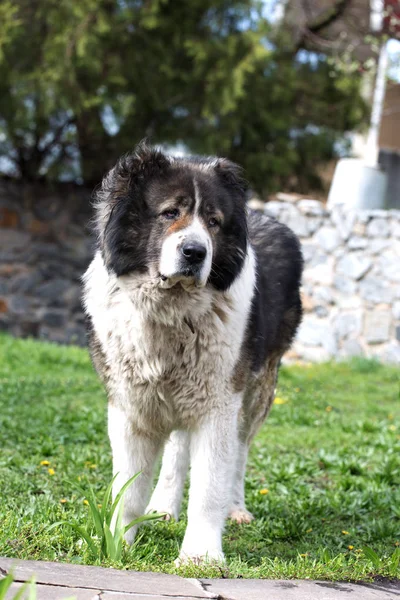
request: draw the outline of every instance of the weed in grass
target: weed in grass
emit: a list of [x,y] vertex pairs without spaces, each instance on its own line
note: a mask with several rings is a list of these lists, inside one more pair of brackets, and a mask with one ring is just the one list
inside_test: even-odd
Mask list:
[[[35,580],[36,579],[32,578],[24,583],[17,591],[12,598],[8,593],[14,581],[13,573],[10,573],[0,580],[0,600],[5,600],[7,596],[10,600],[22,600],[23,598],[26,600],[36,600],[37,595],[36,592],[36,587]],[[25,592],[28,592],[28,596],[26,596]]]
[[141,516],[133,520],[127,525],[122,525],[124,497],[128,489],[142,473],[137,473],[126,482],[118,493],[113,502],[111,499],[112,489],[117,473],[107,486],[102,501],[97,498],[91,485],[87,494],[79,485],[71,484],[82,494],[88,498],[83,502],[88,505],[91,519],[86,527],[82,527],[75,521],[60,521],[53,524],[48,528],[49,531],[64,524],[74,529],[86,543],[94,560],[110,559],[118,562],[121,558],[125,534],[132,528],[142,523],[163,518],[164,514],[153,513]]

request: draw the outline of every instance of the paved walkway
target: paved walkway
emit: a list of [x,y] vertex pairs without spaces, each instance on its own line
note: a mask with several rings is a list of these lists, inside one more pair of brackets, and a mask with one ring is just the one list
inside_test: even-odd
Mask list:
[[369,584],[354,584],[304,581],[284,581],[232,579],[218,580],[200,580],[186,579],[173,575],[154,573],[123,571],[94,567],[35,561],[21,561],[0,558],[0,578],[12,570],[15,581],[6,600],[12,598],[24,581],[35,575],[37,583],[37,600],[62,600],[74,598],[78,600],[170,600],[199,600],[207,598],[218,600],[400,600],[400,582],[392,583],[385,581]]

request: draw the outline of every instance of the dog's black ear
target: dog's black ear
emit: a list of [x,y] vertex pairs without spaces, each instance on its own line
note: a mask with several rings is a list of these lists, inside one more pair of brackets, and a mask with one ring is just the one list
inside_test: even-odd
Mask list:
[[244,196],[249,185],[243,175],[243,171],[242,167],[231,161],[225,158],[217,159],[217,162],[215,166],[215,170],[225,185],[234,189],[239,192]]
[[105,177],[99,189],[95,194],[96,226],[100,247],[107,267],[113,270],[118,276],[135,270],[144,271],[146,264],[146,242],[144,238],[148,233],[145,223],[148,211],[145,200],[145,188],[147,183],[152,177],[161,175],[169,169],[171,162],[162,152],[142,142],[136,146],[133,152],[122,157]]

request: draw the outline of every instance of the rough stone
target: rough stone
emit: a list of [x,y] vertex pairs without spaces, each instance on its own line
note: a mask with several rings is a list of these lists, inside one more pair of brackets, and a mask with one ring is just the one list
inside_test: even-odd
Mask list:
[[377,237],[384,238],[389,236],[390,231],[389,224],[387,219],[379,218],[375,218],[370,221],[367,227],[367,237]]
[[368,243],[367,239],[363,237],[357,235],[353,235],[347,240],[347,245],[349,249],[354,250],[363,249],[367,247]]
[[332,227],[326,226],[322,226],[314,237],[318,245],[322,247],[325,251],[329,253],[336,249],[339,245],[341,241],[340,237],[336,229]]
[[351,295],[355,293],[357,285],[353,280],[341,275],[335,275],[333,283],[334,287],[339,291],[344,294]]
[[301,238],[308,237],[309,231],[307,223],[307,219],[296,207],[292,205],[288,205],[280,214],[279,220],[280,220],[293,230],[295,234]]
[[360,253],[353,253],[344,256],[338,261],[337,266],[337,272],[341,273],[351,278],[351,279],[358,280],[365,275],[372,266],[372,262],[370,258]]
[[306,199],[298,201],[297,206],[304,214],[312,216],[319,216],[321,217],[327,214],[327,212],[321,202],[316,200]]
[[349,237],[355,224],[357,215],[354,211],[340,205],[337,205],[332,209],[331,214],[331,219],[336,227],[339,234],[345,242]]
[[380,359],[385,362],[390,363],[397,365],[400,365],[400,343],[394,340],[386,344],[384,349],[380,355]]
[[42,317],[42,322],[51,327],[62,327],[65,323],[65,312],[62,310],[53,310],[49,311],[45,311]]
[[313,317],[308,317],[308,319],[304,320],[300,326],[297,336],[298,341],[305,346],[310,346],[323,347],[330,356],[334,355],[337,349],[336,342],[333,332],[333,329],[329,322]]
[[381,269],[382,273],[385,278],[395,282],[400,282],[400,255],[392,251],[388,251],[383,254],[377,259],[377,266]]
[[390,225],[390,232],[391,236],[398,238],[400,238],[400,221],[396,219],[392,219]]
[[368,301],[376,304],[381,303],[391,303],[393,299],[393,288],[380,278],[369,276],[360,281],[359,288],[360,296],[364,299]]
[[329,305],[334,303],[334,297],[331,288],[326,286],[315,286],[313,292],[313,296],[316,302],[318,302]]
[[37,287],[37,295],[45,301],[52,303],[59,302],[63,293],[69,288],[70,284],[69,280],[59,278],[51,281],[46,282]]
[[318,249],[318,248],[314,243],[310,243],[306,242],[301,245],[301,248],[303,256],[305,263],[307,263],[311,261],[315,255]]
[[8,573],[12,568],[15,579],[22,581],[27,580],[34,574],[38,584],[54,586],[58,585],[67,587],[82,588],[112,592],[123,592],[133,594],[139,594],[152,596],[161,590],[164,597],[173,596],[187,598],[210,598],[210,595],[199,586],[195,585],[190,581],[174,575],[158,573],[126,571],[90,566],[84,566],[50,562],[32,561],[20,561],[13,559],[6,559],[0,558],[0,568]]
[[360,311],[354,312],[344,313],[338,314],[334,322],[334,327],[337,334],[340,339],[345,339],[351,337],[355,337],[359,335],[361,331],[362,323],[362,314]]
[[362,347],[359,342],[355,339],[345,339],[339,352],[339,356],[343,358],[348,358],[354,356],[362,356],[364,353]]
[[390,247],[391,243],[390,239],[380,238],[375,238],[368,241],[368,246],[367,244],[368,252],[373,255],[377,254]]
[[286,203],[282,202],[274,201],[270,201],[265,204],[264,211],[267,215],[270,215],[276,218],[278,218],[280,214],[281,211],[286,207]]
[[377,310],[379,309],[366,313],[364,328],[364,335],[368,344],[376,344],[386,342],[390,339],[390,332],[391,316],[389,310]]
[[334,271],[334,261],[333,257],[327,257],[326,261],[318,263],[312,266],[308,266],[304,271],[303,280],[306,282],[313,282],[319,284],[328,286],[332,285],[333,281]]
[[395,301],[393,304],[392,308],[392,312],[395,319],[400,320],[400,301]]

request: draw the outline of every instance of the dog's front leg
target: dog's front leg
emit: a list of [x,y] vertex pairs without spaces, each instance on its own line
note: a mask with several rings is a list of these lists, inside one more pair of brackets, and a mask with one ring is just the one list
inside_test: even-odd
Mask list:
[[[154,467],[162,441],[138,432],[123,410],[110,403],[108,413],[108,430],[113,456],[113,474],[117,475],[113,487],[113,496],[114,500],[121,487],[136,473],[141,472],[139,476],[127,490],[123,500],[123,525],[127,525],[136,518],[143,515],[147,503],[152,480]],[[132,543],[138,527],[134,526],[126,533],[125,538],[128,543]]]
[[191,479],[188,510],[188,523],[178,562],[192,561],[196,563],[207,561],[224,561],[224,555],[222,549],[222,534],[226,517],[230,506],[233,476],[235,463],[237,436],[237,423],[238,403],[234,403],[226,409],[208,416],[198,429],[191,434]]

